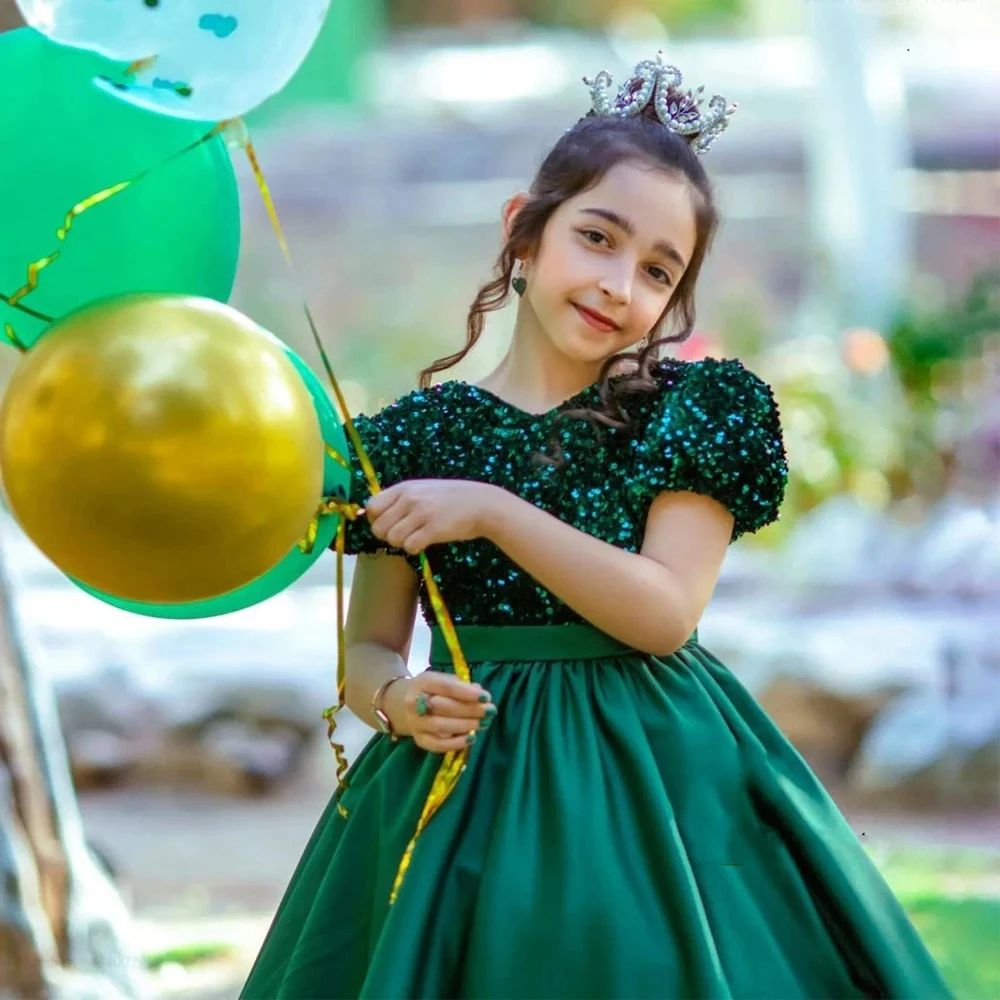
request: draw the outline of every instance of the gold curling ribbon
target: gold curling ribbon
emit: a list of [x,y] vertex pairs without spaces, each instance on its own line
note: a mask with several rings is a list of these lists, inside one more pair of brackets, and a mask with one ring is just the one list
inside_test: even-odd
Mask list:
[[3,330],[4,335],[9,343],[23,353],[27,350],[26,346],[22,342],[11,324],[5,322]]
[[221,122],[199,138],[158,163],[144,169],[129,179],[110,186],[84,199],[70,209],[66,216],[62,227],[56,232],[59,240],[65,240],[76,218],[95,206],[111,198],[144,179],[152,173],[170,164],[209,141],[222,132],[225,126]]
[[42,321],[50,323],[53,322],[53,317],[26,306],[20,301],[13,301],[13,296],[8,296],[0,292],[0,300],[20,312]]
[[[9,306],[25,314],[46,322],[52,322],[52,317],[25,306],[21,301],[24,297],[36,288],[38,283],[38,272],[60,256],[58,252],[29,264],[27,270],[27,283],[10,296],[0,293],[0,300]],[[20,340],[11,324],[4,323],[4,335],[9,343],[23,353],[29,348]]]
[[350,469],[350,464],[348,460],[331,446],[327,445],[326,450],[327,455],[345,469],[349,471]]
[[[57,239],[65,241],[76,219],[92,208],[110,199],[156,171],[197,148],[220,133],[224,126],[220,123],[198,139],[158,163],[144,169],[130,179],[116,183],[95,193],[80,201],[67,212],[62,225],[56,232]],[[27,282],[10,296],[0,294],[0,298],[10,306],[41,320],[51,322],[53,318],[22,305],[21,300],[38,287],[40,273],[61,257],[58,250],[27,265]],[[19,341],[14,345],[24,349]]]
[[157,61],[158,57],[156,54],[133,61],[125,70],[123,75],[130,78],[134,78],[138,73],[152,68]]
[[[266,181],[242,119],[219,122],[202,137],[155,165],[143,170],[128,180],[116,183],[85,198],[70,209],[56,235],[61,242],[65,240],[77,218],[87,211],[117,195],[161,167],[165,166],[225,131],[246,153],[281,250],[292,275],[296,276],[289,248]],[[323,712],[328,724],[328,737],[337,756],[339,779],[347,767],[343,746],[332,740],[336,725],[334,717],[343,703],[346,668],[344,662],[343,556],[345,547],[346,521],[358,516],[361,508],[332,499],[324,502],[320,515],[335,513],[342,515],[337,538],[338,644],[338,704]],[[452,791],[464,766],[468,750],[446,754],[433,783],[415,832],[403,856],[392,892],[395,899],[418,837],[430,819]],[[372,495],[381,491],[378,479],[354,425],[307,302],[303,296],[302,305],[314,341],[337,400],[346,431],[354,447]],[[425,553],[420,553],[420,562],[430,601],[452,657],[456,676],[468,683],[471,677],[448,611],[441,596]],[[57,260],[61,253],[57,251],[28,265],[26,283],[11,296],[0,295],[8,305],[41,320],[51,322],[53,318],[23,305],[21,300],[38,287],[40,272]],[[11,344],[24,351],[24,346],[10,324],[4,324],[4,335]],[[343,456],[328,448],[328,453],[345,468],[350,466]],[[304,544],[314,544],[317,526],[313,525]],[[146,61],[139,61],[130,70],[138,70]]]
[[37,288],[39,273],[57,259],[60,255],[59,251],[28,264],[26,284],[12,294],[7,300],[9,305],[16,307],[22,298]]
[[[403,854],[390,896],[390,903],[395,901],[411,859],[417,840],[431,819],[454,789],[467,761],[468,749],[446,752],[435,776],[414,833]],[[266,211],[289,271],[297,281],[297,276],[284,232],[279,220],[272,196],[244,122],[240,118],[219,124],[227,130],[232,144],[245,151]],[[308,304],[300,289],[303,311],[326,373],[335,394],[346,432],[355,450],[372,496],[382,491],[377,476],[356,430]],[[425,552],[420,552],[419,559],[430,602],[452,658],[455,675],[462,681],[471,682],[471,673],[460,646],[453,622],[441,595]],[[336,727],[335,716],[345,701],[340,660],[344,656],[343,591],[340,564],[343,553],[346,526],[343,518],[338,528],[337,545],[338,577],[338,703],[322,714],[328,723],[330,741]]]
[[[344,785],[343,779],[348,767],[345,746],[333,739],[336,728],[335,716],[343,705],[346,686],[346,652],[343,641],[344,629],[343,584],[343,561],[345,546],[347,521],[352,521],[363,514],[363,507],[332,497],[324,499],[319,507],[305,539],[300,542],[300,548],[305,552],[311,552],[316,541],[320,517],[336,514],[341,517],[337,527],[336,546],[337,632],[338,636],[337,675],[336,681],[338,702],[323,713],[323,717],[328,723],[328,740],[335,754],[337,764],[336,775],[340,788]],[[333,449],[328,447],[328,452],[336,454]]]

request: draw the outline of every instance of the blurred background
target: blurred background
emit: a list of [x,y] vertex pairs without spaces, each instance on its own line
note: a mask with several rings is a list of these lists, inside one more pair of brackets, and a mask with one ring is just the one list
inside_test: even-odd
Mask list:
[[[678,352],[684,357],[737,356],[776,388],[793,475],[781,522],[731,548],[701,640],[733,668],[820,775],[905,904],[961,998],[1000,997],[1000,61],[1000,9],[987,0],[337,0],[322,36],[292,84],[248,121],[296,259],[300,289],[285,267],[250,176],[242,176],[245,233],[235,304],[320,368],[302,314],[306,295],[353,413],[373,411],[415,386],[418,369],[463,345],[466,310],[500,248],[499,212],[506,197],[527,185],[546,150],[590,105],[581,77],[607,67],[619,81],[660,47],[686,80],[740,104],[731,126],[705,160],[717,184],[725,222],[700,284],[697,333]],[[333,557],[327,554],[299,584],[265,604],[220,619],[174,623],[137,618],[100,603],[69,584],[4,515],[0,532],[3,654],[51,682],[88,841],[121,890],[135,922],[139,955],[161,997],[235,997],[301,851],[336,783],[320,712],[335,699],[336,628]],[[484,339],[463,365],[441,376],[477,380],[501,359],[513,309],[492,317]],[[343,725],[353,754],[371,733],[350,718]],[[424,666],[429,636],[420,624],[410,669]],[[0,31],[19,24],[13,1],[0,0]]]

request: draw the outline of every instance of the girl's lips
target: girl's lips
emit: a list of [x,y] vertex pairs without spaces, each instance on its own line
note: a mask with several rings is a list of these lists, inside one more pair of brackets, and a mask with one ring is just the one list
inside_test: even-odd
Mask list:
[[619,328],[615,325],[602,319],[596,314],[585,308],[573,302],[574,306],[583,319],[591,326],[603,332],[613,332]]

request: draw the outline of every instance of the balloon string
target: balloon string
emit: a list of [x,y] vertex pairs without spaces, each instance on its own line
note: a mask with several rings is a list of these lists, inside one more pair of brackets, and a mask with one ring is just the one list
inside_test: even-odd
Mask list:
[[[350,416],[346,402],[334,373],[316,323],[304,294],[299,291],[305,317],[326,374],[334,392],[345,428],[358,456],[371,493],[376,494],[380,488],[377,477]],[[286,238],[268,185],[259,162],[256,151],[241,119],[237,119],[227,123],[236,141],[245,151],[271,225],[288,268],[297,282],[297,275]]]
[[11,324],[5,322],[3,330],[4,336],[10,344],[23,353],[27,350],[26,345],[22,342]]
[[110,186],[84,199],[70,209],[65,218],[63,225],[57,232],[58,239],[64,240],[69,232],[75,219],[93,207],[106,201],[159,170],[193,151],[223,132],[223,125],[217,124],[209,131],[196,140],[157,163],[144,169],[129,179]]
[[[85,198],[76,204],[66,213],[62,226],[56,230],[56,237],[64,242],[76,219],[92,208],[114,197],[148,176],[194,150],[219,134],[223,128],[221,124],[215,126],[203,136],[159,162],[142,170],[131,178],[109,186]],[[27,265],[27,282],[10,296],[0,295],[7,304],[41,320],[51,322],[53,318],[23,306],[20,301],[38,287],[40,273],[60,257],[61,251],[58,250]]]
[[331,446],[327,444],[326,448],[326,452],[328,456],[339,464],[345,469],[349,471],[350,469],[350,464],[348,460]]
[[123,75],[130,78],[134,78],[139,73],[152,68],[158,59],[158,55],[153,55],[133,61],[124,71]]
[[38,287],[39,273],[60,257],[61,252],[57,251],[27,265],[27,281],[23,286],[15,291],[7,300],[9,305],[17,308],[19,301]]
[[417,840],[432,818],[456,785],[465,765],[468,750],[448,751],[444,756],[433,781],[431,789],[425,801],[416,829],[407,846],[401,859],[390,895],[390,906],[395,902],[410,864]]
[[[311,551],[316,539],[320,517],[332,514],[340,515],[336,538],[337,624],[338,645],[337,658],[337,703],[324,711],[322,718],[328,722],[327,737],[336,757],[336,775],[339,784],[338,791],[345,787],[344,777],[348,768],[345,746],[333,738],[337,727],[336,716],[344,704],[346,685],[346,651],[343,639],[345,623],[343,596],[344,557],[347,521],[352,521],[364,514],[364,509],[359,505],[331,497],[324,499],[319,508],[306,538],[300,544],[304,551]],[[327,446],[327,451],[337,454],[333,449]]]
[[[26,292],[21,288],[15,295],[9,296],[0,293],[0,300],[12,308],[41,321],[49,323],[53,321],[52,317],[23,305],[20,300]],[[19,338],[13,326],[9,323],[4,323],[3,332],[7,341],[23,354],[29,348]],[[29,266],[29,284],[33,279],[37,285],[37,270],[33,272]]]
[[[466,763],[468,750],[446,753],[433,781],[415,831],[405,851],[399,866],[389,902],[395,900],[409,864],[417,840],[430,820],[454,789]],[[245,124],[240,118],[220,123],[229,133],[234,144],[245,151],[271,225],[289,271],[298,285],[298,277],[273,199]],[[335,394],[346,432],[354,448],[373,496],[381,491],[377,476],[357,432],[325,349],[310,308],[300,287],[300,297],[306,320],[327,376]],[[471,682],[471,674],[459,642],[453,622],[434,578],[426,553],[421,551],[419,558],[429,600],[452,657],[454,672],[460,680]],[[341,651],[344,647],[342,608],[343,597],[339,563],[343,541],[339,532],[345,526],[342,520],[338,533],[338,644]],[[334,716],[344,702],[344,692],[338,675],[338,706],[327,710],[324,717],[332,727]]]
[[0,293],[0,300],[12,308],[16,309],[24,314],[45,322],[53,323],[53,317],[33,309],[25,305],[19,301],[14,301],[13,297]]

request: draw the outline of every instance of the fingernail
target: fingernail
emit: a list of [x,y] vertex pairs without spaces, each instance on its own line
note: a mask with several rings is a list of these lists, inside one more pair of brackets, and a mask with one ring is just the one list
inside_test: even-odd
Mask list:
[[485,729],[489,727],[493,720],[492,714],[488,714],[481,718],[479,724],[481,729]]
[[497,709],[495,705],[489,704],[485,709],[486,717],[491,717],[497,715]]
[[467,745],[471,745],[475,742],[476,736],[475,732],[470,732],[467,736],[465,741]]
[[484,692],[479,695],[479,699],[478,699],[480,703],[486,703],[490,702],[490,695],[486,692]]

